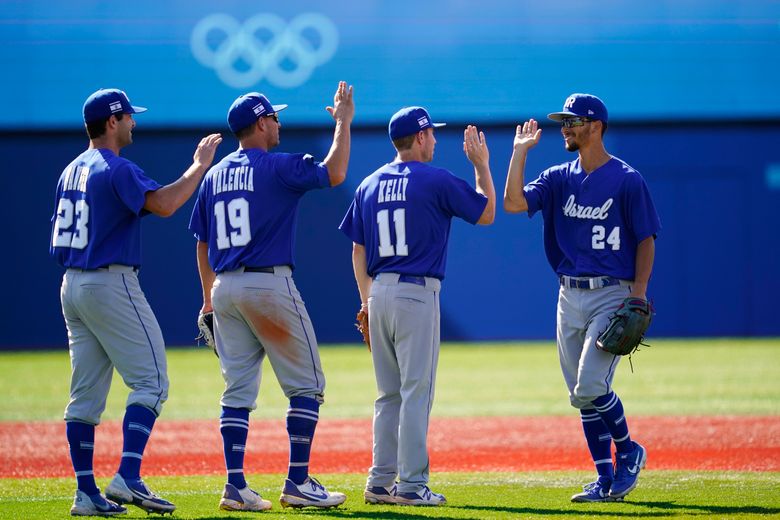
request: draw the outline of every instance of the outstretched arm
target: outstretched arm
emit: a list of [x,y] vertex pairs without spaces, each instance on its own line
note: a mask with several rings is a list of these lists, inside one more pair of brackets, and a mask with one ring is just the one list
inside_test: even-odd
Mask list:
[[353,87],[348,87],[346,82],[340,81],[334,97],[334,105],[326,107],[336,123],[332,145],[323,163],[327,167],[331,187],[335,187],[345,181],[350,154],[351,138],[351,132],[350,127],[354,114]]
[[172,183],[162,187],[155,191],[147,192],[145,200],[144,209],[156,215],[163,217],[169,217],[189,199],[199,184],[203,176],[213,161],[216,149],[222,140],[221,134],[211,134],[201,140],[194,154],[192,164],[181,177]]
[[524,171],[528,151],[539,142],[542,130],[538,128],[538,123],[533,118],[523,124],[516,127],[516,133],[513,144],[513,151],[508,170],[507,178],[504,195],[504,209],[509,213],[520,213],[528,210],[528,205],[524,195]]
[[468,125],[464,132],[464,141],[463,146],[464,152],[474,168],[476,191],[487,197],[488,201],[486,206],[477,223],[481,225],[487,225],[492,224],[495,218],[496,195],[489,164],[489,151],[483,131],[479,133],[477,129],[474,125]]

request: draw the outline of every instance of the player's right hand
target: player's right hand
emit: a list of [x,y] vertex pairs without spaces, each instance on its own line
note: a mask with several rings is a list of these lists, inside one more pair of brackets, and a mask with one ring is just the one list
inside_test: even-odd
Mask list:
[[489,163],[489,151],[484,133],[477,130],[477,127],[469,124],[464,131],[464,137],[463,148],[464,152],[471,163],[476,166],[487,166]]
[[216,149],[222,141],[222,136],[218,133],[211,134],[203,138],[198,145],[193,156],[193,162],[196,164],[207,167],[212,163],[215,155]]
[[534,147],[539,142],[542,130],[538,128],[538,121],[531,119],[516,127],[516,133],[513,144],[513,148],[521,147],[527,149]]
[[335,121],[340,121],[347,124],[351,123],[354,116],[353,86],[349,85],[344,81],[340,81],[334,96],[333,106],[327,106],[326,109]]

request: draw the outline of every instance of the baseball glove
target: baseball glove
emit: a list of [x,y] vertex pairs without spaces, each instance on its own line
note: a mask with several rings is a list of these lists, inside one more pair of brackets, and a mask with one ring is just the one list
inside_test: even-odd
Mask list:
[[198,317],[197,324],[200,334],[196,339],[199,340],[203,340],[207,346],[211,348],[218,357],[214,335],[214,317],[213,312],[208,312],[206,313],[200,313]]
[[621,304],[610,318],[610,321],[605,331],[600,334],[596,342],[596,346],[603,351],[617,355],[631,355],[640,345],[655,313],[651,302],[638,298],[627,297]]
[[364,343],[367,345],[369,351],[371,351],[370,337],[369,332],[369,328],[368,311],[362,308],[357,314],[356,317],[356,321],[357,321],[355,325],[357,329],[362,335]]

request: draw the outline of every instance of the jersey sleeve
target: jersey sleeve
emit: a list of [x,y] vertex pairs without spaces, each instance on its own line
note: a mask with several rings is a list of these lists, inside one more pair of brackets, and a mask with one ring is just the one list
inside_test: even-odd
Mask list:
[[194,205],[189,224],[189,228],[193,233],[196,239],[203,242],[208,242],[208,234],[209,220],[206,208],[208,193],[208,189],[210,189],[211,183],[207,183],[205,178],[199,189],[197,198]]
[[363,230],[363,223],[362,214],[360,208],[360,191],[358,190],[339,227],[339,229],[355,243],[362,245],[365,245],[365,240]]
[[330,182],[327,167],[320,163],[314,160],[313,156],[306,154],[291,154],[277,153],[273,158],[275,171],[283,184],[292,190],[302,192],[330,187]]
[[524,188],[524,193],[528,206],[528,213],[529,219],[538,211],[544,208],[551,201],[553,192],[552,185],[553,180],[551,170],[549,169],[541,173],[537,179],[527,184]]
[[123,161],[117,165],[112,173],[111,179],[115,192],[119,198],[127,207],[131,211],[135,214],[141,216],[144,214],[145,197],[147,192],[155,191],[162,187],[159,183],[147,177],[141,169],[136,165],[129,161]]
[[649,237],[657,234],[661,228],[660,219],[657,213],[648,187],[645,181],[639,173],[633,173],[627,185],[628,191],[627,196],[628,204],[627,202],[629,224],[637,243]]
[[440,201],[442,208],[451,216],[458,217],[472,224],[476,224],[484,211],[488,201],[487,197],[476,191],[469,183],[447,171],[441,171],[442,180],[441,185],[443,187],[442,194]]

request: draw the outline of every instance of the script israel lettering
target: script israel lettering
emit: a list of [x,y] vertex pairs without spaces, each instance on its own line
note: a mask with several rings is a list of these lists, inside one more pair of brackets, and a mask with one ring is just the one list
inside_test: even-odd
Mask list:
[[575,200],[575,196],[571,194],[563,207],[563,212],[565,216],[574,218],[600,220],[604,220],[608,218],[608,211],[613,203],[613,199],[609,198],[602,206],[585,206],[577,204]]

